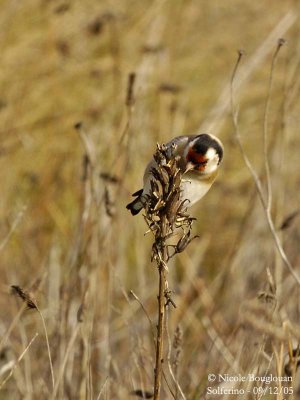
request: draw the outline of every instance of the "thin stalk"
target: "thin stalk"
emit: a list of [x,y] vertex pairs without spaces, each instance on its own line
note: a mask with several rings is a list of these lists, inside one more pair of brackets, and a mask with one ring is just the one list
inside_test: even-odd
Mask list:
[[3,387],[13,374],[14,371],[19,364],[34,341],[38,335],[38,333],[36,333],[32,339],[30,341],[19,357],[12,367],[9,373],[6,377],[0,384],[0,391]]
[[[175,385],[175,400],[179,399],[178,398],[178,392],[179,392],[183,400],[187,400],[178,381],[177,376],[177,367],[175,367],[175,371],[174,372],[171,363],[171,357],[172,347],[170,335],[168,327],[168,313],[166,313],[166,330],[168,341],[168,354],[167,359],[169,371],[173,381]],[[176,356],[177,358],[177,362],[178,360],[178,352]]]
[[47,349],[50,367],[52,383],[52,387],[54,390],[55,384],[54,373],[53,369],[53,365],[52,361],[48,335],[45,321],[41,311],[40,310],[38,306],[36,301],[34,300],[30,294],[23,290],[20,286],[15,285],[11,285],[12,293],[19,297],[27,307],[28,309],[32,309],[37,311],[41,319],[44,332],[47,346]]
[[267,96],[265,104],[264,118],[263,139],[263,143],[264,161],[266,174],[267,186],[267,212],[271,214],[272,200],[272,187],[270,165],[269,161],[268,136],[268,120],[270,104],[273,84],[273,78],[275,66],[280,48],[282,47],[285,42],[284,39],[279,39],[278,43],[273,56],[271,66]]
[[54,391],[55,384],[54,373],[50,347],[48,335],[46,326],[44,318],[41,312],[37,306],[36,304],[36,309],[41,319],[44,332],[46,341],[48,357],[49,361],[51,375],[52,387]]
[[62,380],[66,365],[71,351],[78,335],[79,329],[80,329],[79,325],[77,325],[73,332],[73,333],[68,344],[63,360],[60,366],[60,367],[53,391],[51,399],[55,399],[58,391],[61,380]]
[[161,260],[158,261],[159,282],[158,305],[158,323],[157,328],[156,351],[155,373],[154,386],[154,400],[159,400],[160,398],[161,383],[162,379],[163,365],[164,333],[165,309],[165,290],[167,286],[166,270],[167,260],[167,250],[165,241],[167,226],[167,222],[165,214],[161,220],[161,247],[162,245],[161,254]]
[[293,277],[296,281],[299,286],[300,284],[300,279],[295,271],[284,250],[278,235],[275,228],[274,223],[272,219],[271,214],[268,209],[268,203],[265,199],[265,197],[261,183],[261,181],[251,163],[245,151],[241,141],[239,129],[238,118],[238,112],[234,104],[233,90],[233,86],[236,74],[243,55],[243,51],[239,51],[237,61],[234,68],[231,80],[231,108],[233,123],[235,131],[235,135],[237,143],[244,161],[252,176],[256,186],[257,192],[261,201],[268,225],[270,231],[275,243],[275,245],[285,265]]

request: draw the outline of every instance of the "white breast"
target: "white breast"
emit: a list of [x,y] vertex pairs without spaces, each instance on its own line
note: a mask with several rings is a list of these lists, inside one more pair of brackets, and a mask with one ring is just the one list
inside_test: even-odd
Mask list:
[[181,197],[182,200],[188,199],[190,202],[186,204],[189,208],[190,207],[197,202],[207,193],[211,186],[212,182],[202,181],[191,179],[193,180],[183,179],[181,185],[182,192]]

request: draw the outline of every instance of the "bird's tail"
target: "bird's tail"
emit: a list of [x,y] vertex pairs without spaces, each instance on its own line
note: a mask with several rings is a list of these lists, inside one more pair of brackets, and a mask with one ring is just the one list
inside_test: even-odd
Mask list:
[[143,189],[141,189],[133,194],[133,196],[137,196],[133,201],[126,206],[127,209],[130,210],[130,211],[132,215],[136,215],[144,208],[143,197],[142,198]]

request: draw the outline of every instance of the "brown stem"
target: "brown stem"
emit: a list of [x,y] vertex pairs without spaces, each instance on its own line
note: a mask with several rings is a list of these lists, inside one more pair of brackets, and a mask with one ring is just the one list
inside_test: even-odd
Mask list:
[[161,224],[160,241],[161,247],[160,252],[161,258],[158,263],[159,281],[158,306],[158,323],[157,328],[156,351],[156,358],[154,378],[154,400],[160,400],[160,394],[162,378],[163,368],[164,331],[165,309],[165,290],[167,286],[166,270],[167,260],[167,249],[165,239],[167,232],[167,219],[164,214],[161,218]]

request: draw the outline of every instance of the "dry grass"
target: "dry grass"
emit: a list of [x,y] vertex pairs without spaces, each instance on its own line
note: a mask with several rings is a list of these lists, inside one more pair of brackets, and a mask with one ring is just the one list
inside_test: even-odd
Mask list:
[[[277,2],[168,0],[111,2],[29,0],[25,2],[2,1],[0,18],[1,68],[0,118],[1,122],[0,179],[2,183],[0,239],[2,288],[1,307],[0,399],[126,399],[153,393],[153,372],[155,357],[153,337],[157,315],[157,272],[151,262],[151,238],[144,235],[146,224],[142,217],[132,217],[125,208],[133,191],[139,189],[145,162],[154,152],[156,142],[164,142],[181,133],[194,133],[201,126],[220,137],[225,145],[225,158],[219,178],[211,191],[191,213],[197,218],[192,231],[201,237],[169,262],[169,284],[177,308],[168,310],[166,321],[167,337],[161,399],[197,399],[206,397],[207,374],[230,374],[284,375],[285,364],[290,373],[295,374],[297,365],[297,346],[300,340],[299,309],[299,287],[277,250],[254,184],[238,148],[230,112],[230,79],[236,60],[236,49],[245,49],[246,55],[235,79],[235,103],[239,109],[239,131],[242,145],[261,182],[264,194],[271,193],[272,202],[269,212],[277,236],[295,272],[299,275],[299,145],[299,69],[300,63],[298,2]],[[10,285],[18,286],[35,299],[40,311],[25,308],[11,293]],[[272,91],[268,91],[271,64],[278,38],[283,36],[287,41],[278,54],[273,72]],[[49,339],[49,353],[40,314],[44,319]],[[53,389],[49,358],[51,352],[55,380]],[[266,154],[271,179],[266,181]],[[296,376],[292,384],[296,393],[299,382]],[[265,399],[284,399],[274,393]]]

